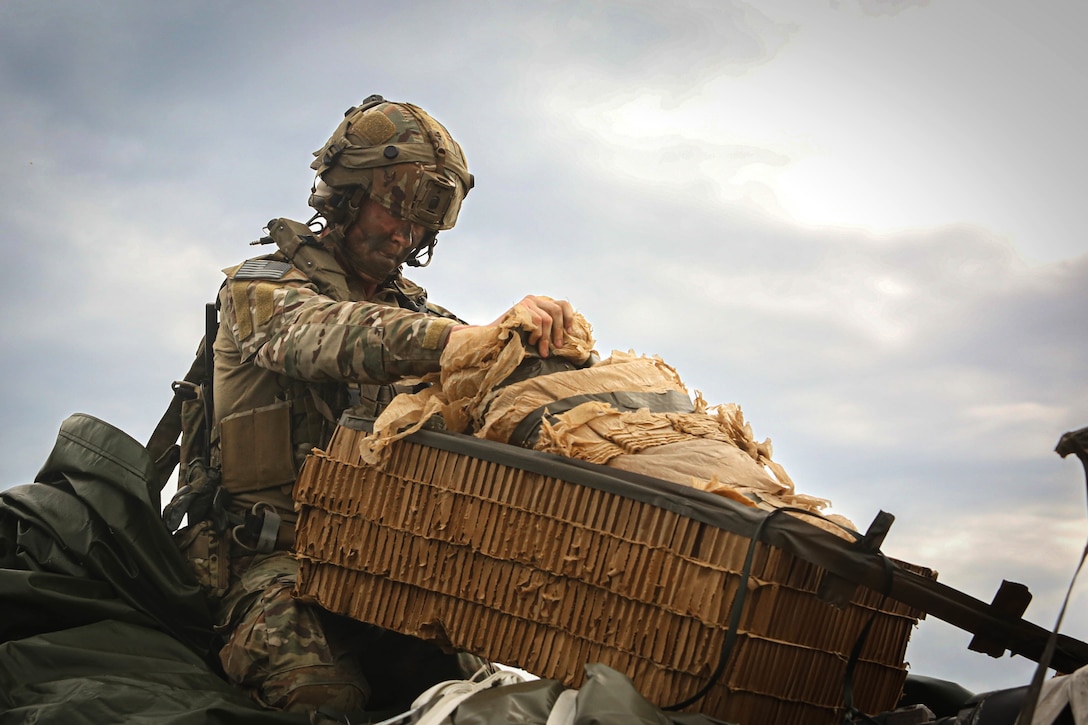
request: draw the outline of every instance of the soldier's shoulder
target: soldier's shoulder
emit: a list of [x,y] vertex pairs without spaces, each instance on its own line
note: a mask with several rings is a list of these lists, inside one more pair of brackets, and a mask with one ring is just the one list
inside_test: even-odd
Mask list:
[[223,272],[227,278],[233,281],[268,281],[275,282],[308,281],[308,277],[292,264],[276,254],[249,259],[238,265],[226,268]]
[[397,288],[406,296],[414,300],[427,298],[427,292],[425,288],[409,279],[398,272],[394,283]]
[[410,299],[416,304],[424,308],[432,314],[439,316],[448,318],[464,324],[463,320],[446,308],[431,302],[428,298],[427,292],[423,287],[400,275],[397,279],[397,285],[404,295]]

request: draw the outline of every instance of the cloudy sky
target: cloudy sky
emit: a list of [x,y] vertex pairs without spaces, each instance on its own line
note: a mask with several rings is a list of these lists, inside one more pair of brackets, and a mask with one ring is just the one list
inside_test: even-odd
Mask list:
[[[721,0],[518,2],[181,2],[8,0],[0,5],[0,222],[3,322],[0,488],[33,480],[66,416],[86,411],[145,441],[169,398],[169,382],[184,375],[202,332],[202,307],[215,295],[224,268],[260,251],[248,246],[271,217],[308,218],[309,161],[349,107],[371,93],[420,104],[446,125],[465,148],[477,181],[456,229],[442,234],[434,265],[413,275],[437,300],[471,321],[488,322],[527,292],[568,298],[593,323],[602,353],[618,349],[661,355],[712,403],[736,402],[804,492],[825,497],[862,528],[883,508],[898,517],[884,548],[890,555],[935,568],[945,583],[989,602],[1003,578],[1026,583],[1036,595],[1026,617],[1050,627],[1087,535],[1083,471],[1052,452],[1061,433],[1088,425],[1086,310],[1088,306],[1088,247],[1081,231],[1088,114],[1083,98],[1088,51],[1080,36],[1088,6],[1068,0]],[[966,652],[970,635],[933,620],[923,623],[907,653],[915,673],[955,680],[977,691],[1027,683],[1032,663]],[[1063,632],[1088,640],[1088,597],[1078,591]]]

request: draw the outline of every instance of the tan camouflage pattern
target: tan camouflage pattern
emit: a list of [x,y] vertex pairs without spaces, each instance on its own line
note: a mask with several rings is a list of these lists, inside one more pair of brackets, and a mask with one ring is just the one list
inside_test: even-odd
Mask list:
[[[214,398],[217,432],[225,417],[237,421],[263,410],[290,410],[289,437],[282,442],[292,449],[296,473],[312,449],[326,445],[352,388],[389,383],[438,371],[441,353],[452,326],[459,322],[442,309],[425,302],[425,291],[397,274],[370,296],[358,281],[347,277],[332,255],[303,223],[274,219],[267,228],[280,251],[262,258],[290,262],[293,266],[278,278],[237,279],[239,266],[224,270],[227,278],[219,294],[220,324],[214,347]],[[297,711],[328,710],[349,713],[374,704],[372,685],[378,703],[391,698],[406,709],[414,696],[434,682],[459,676],[455,661],[425,643],[381,630],[381,636],[355,621],[336,619],[316,606],[292,598],[298,566],[289,551],[293,538],[279,537],[275,554],[254,557],[240,542],[231,545],[231,580],[221,599],[213,599],[220,631],[227,638],[219,656],[227,678],[267,707]],[[259,502],[272,504],[289,532],[296,518],[291,484],[281,477],[256,486],[231,484],[225,467],[222,485],[233,494],[228,511],[239,516]],[[257,452],[241,446],[233,450],[232,460],[264,460]],[[426,313],[400,307],[406,301]],[[215,458],[220,461],[217,434]],[[206,578],[215,576],[209,565]]]
[[228,679],[265,707],[295,712],[312,712],[319,708],[340,713],[354,713],[365,709],[370,698],[370,687],[357,656],[327,639],[319,610],[296,599],[291,595],[297,576],[297,561],[285,554],[277,554],[257,562],[241,571],[232,596],[220,613],[221,622],[229,622],[230,636],[220,652],[220,662]]
[[230,582],[229,570],[230,556],[229,539],[218,534],[210,520],[203,520],[187,526],[178,531],[175,538],[176,543],[189,563],[199,585],[209,599],[214,601],[223,596],[226,592]]
[[[442,349],[456,320],[441,316],[446,311],[428,304],[429,314],[399,307],[397,292],[418,304],[426,298],[424,290],[398,275],[368,299],[362,287],[347,278],[329,254],[310,244],[297,248],[285,243],[281,245],[293,254],[295,266],[279,279],[235,279],[239,266],[224,270],[228,278],[219,295],[221,324],[215,342],[214,401],[217,426],[226,416],[271,405],[284,400],[291,402],[291,441],[284,443],[294,450],[296,472],[312,449],[324,446],[347,402],[348,387],[391,383],[437,371]],[[267,490],[248,485],[243,495],[235,496],[234,508],[241,514],[259,500],[274,504],[285,522],[296,520],[290,489],[282,480],[270,481]],[[307,228],[302,224],[277,221],[273,226],[288,231]],[[299,265],[313,271],[303,273]],[[272,257],[285,259],[283,252]]]
[[297,580],[298,563],[289,553],[281,552],[267,556],[238,559],[232,564],[236,575],[229,591],[215,611],[219,630],[230,632],[219,658],[228,679],[264,706],[296,712],[311,712],[319,708],[323,713],[347,715],[350,722],[369,722],[358,711],[365,708],[404,711],[421,692],[439,681],[467,678],[487,663],[475,657],[444,653],[437,645],[335,615],[295,598],[290,594]]
[[[370,296],[357,280],[347,278],[331,254],[310,246],[288,247],[309,268],[305,274],[297,265],[278,279],[235,279],[241,265],[224,270],[228,281],[220,295],[220,334],[215,343],[217,379],[221,369],[217,359],[224,348],[223,333],[229,330],[232,351],[237,353],[240,364],[252,363],[259,367],[298,380],[315,383],[391,383],[408,376],[418,376],[438,370],[441,353],[450,330],[459,321],[439,316],[446,311],[429,306],[436,314],[412,311],[398,306],[397,291],[417,304],[425,298],[425,290],[397,274]],[[300,227],[299,223],[279,224],[275,220],[269,224],[287,235]],[[222,396],[216,395],[217,418],[221,418]]]
[[264,369],[308,382],[391,383],[407,376],[418,376],[437,371],[442,348],[455,321],[402,309],[381,301],[337,301],[320,294],[312,284],[289,280],[244,280],[230,283],[230,295],[224,295],[222,317],[224,324],[229,321],[242,358]]
[[411,215],[411,206],[414,200],[419,183],[424,177],[423,167],[418,164],[400,164],[395,166],[379,167],[370,170],[371,178],[368,197],[386,209],[394,216],[400,219],[408,219]]
[[[282,280],[228,280],[220,296],[220,331],[215,342],[214,404],[217,422],[229,415],[286,401],[292,403],[292,442],[297,470],[313,447],[323,447],[345,405],[347,384],[389,383],[435,371],[450,330],[457,321],[396,307],[396,299],[387,287],[369,300],[338,300],[323,294],[299,272],[290,272]],[[269,482],[270,490],[235,498],[239,513],[258,501],[267,501],[278,508],[284,520],[294,521],[295,514],[289,488],[279,480]]]

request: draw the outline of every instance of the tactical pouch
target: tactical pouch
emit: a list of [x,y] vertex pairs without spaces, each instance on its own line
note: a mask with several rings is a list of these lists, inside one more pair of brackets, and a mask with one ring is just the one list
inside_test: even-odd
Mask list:
[[220,433],[222,484],[227,490],[236,493],[265,489],[293,483],[296,476],[291,430],[290,404],[285,401],[225,417],[220,423]]
[[200,586],[210,598],[217,599],[224,595],[230,583],[230,532],[217,532],[211,521],[205,520],[181,529],[174,536],[175,543],[187,560]]

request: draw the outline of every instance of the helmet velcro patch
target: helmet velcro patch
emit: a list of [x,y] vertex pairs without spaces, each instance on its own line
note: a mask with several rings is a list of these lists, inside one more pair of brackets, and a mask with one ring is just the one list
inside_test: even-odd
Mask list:
[[373,146],[388,140],[396,133],[396,124],[378,109],[371,109],[363,114],[351,127],[350,133],[356,135],[368,145]]

